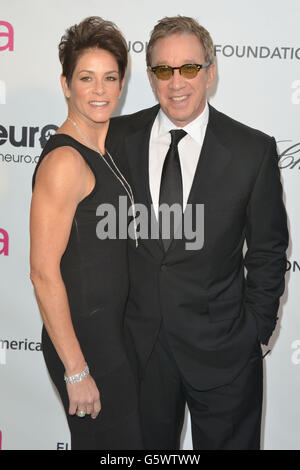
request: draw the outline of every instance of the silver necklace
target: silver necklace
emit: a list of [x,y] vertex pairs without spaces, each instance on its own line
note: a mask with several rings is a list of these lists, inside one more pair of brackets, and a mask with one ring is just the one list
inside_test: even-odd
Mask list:
[[68,116],[67,118],[74,126],[79,132],[86,141],[99,155],[106,164],[111,171],[121,184],[125,190],[130,200],[133,211],[134,232],[135,234],[136,247],[138,247],[136,215],[134,199],[132,190],[130,185],[126,179],[117,166],[107,149],[106,148],[106,152],[110,159],[115,169],[112,168],[104,156],[94,144],[90,140],[81,129],[75,121]]

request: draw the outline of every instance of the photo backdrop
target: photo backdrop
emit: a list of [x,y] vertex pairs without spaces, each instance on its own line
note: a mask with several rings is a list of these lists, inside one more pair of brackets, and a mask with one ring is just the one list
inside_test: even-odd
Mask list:
[[[243,0],[213,0],[206,2],[199,0],[154,0],[150,1],[138,0],[105,2],[100,0],[0,0],[0,449],[70,449],[70,437],[62,407],[45,368],[40,342],[41,321],[29,275],[29,216],[32,174],[39,155],[48,138],[65,119],[66,107],[59,81],[60,71],[57,46],[65,29],[90,15],[98,15],[115,22],[127,38],[130,55],[130,63],[125,91],[116,114],[127,114],[156,104],[147,79],[145,61],[145,46],[154,25],[161,17],[180,14],[194,17],[209,30],[214,40],[218,73],[210,98],[211,104],[221,111],[246,124],[274,136],[278,145],[281,172],[290,230],[290,242],[286,277],[287,287],[281,302],[278,325],[267,348],[264,361],[265,383],[262,445],[263,449],[300,449],[299,429],[300,415],[300,331],[299,308],[300,250],[299,186],[300,170],[300,37],[299,33],[300,5],[298,0]],[[187,410],[182,443],[182,449],[192,449],[189,414]]]

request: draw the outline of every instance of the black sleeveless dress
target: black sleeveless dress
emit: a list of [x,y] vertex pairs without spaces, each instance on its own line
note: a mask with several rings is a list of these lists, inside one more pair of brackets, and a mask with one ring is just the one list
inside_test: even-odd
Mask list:
[[[64,367],[44,327],[42,333],[42,344],[45,361],[50,375],[57,388],[63,402],[71,434],[71,449],[142,449],[139,421],[137,393],[134,372],[128,358],[123,337],[123,316],[128,292],[127,239],[118,239],[119,203],[119,196],[128,197],[125,189],[98,153],[92,150],[66,134],[56,134],[51,136],[42,153],[33,176],[34,187],[36,172],[43,158],[51,151],[58,147],[67,146],[75,148],[89,166],[95,177],[95,186],[91,193],[78,204],[74,217],[68,243],[60,264],[62,277],[66,287],[73,325],[91,374],[99,389],[102,408],[97,418],[93,419],[88,415],[83,418],[68,415],[69,401],[64,380]],[[116,211],[116,239],[99,239],[96,233],[97,223],[102,219],[95,214],[100,204],[108,204]],[[110,163],[109,157],[105,155],[106,162]]]

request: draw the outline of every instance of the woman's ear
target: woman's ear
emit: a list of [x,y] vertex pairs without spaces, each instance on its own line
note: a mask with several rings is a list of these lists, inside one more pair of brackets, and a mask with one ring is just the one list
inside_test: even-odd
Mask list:
[[70,92],[67,82],[66,77],[63,75],[61,75],[60,78],[62,89],[64,94],[67,99],[70,98]]

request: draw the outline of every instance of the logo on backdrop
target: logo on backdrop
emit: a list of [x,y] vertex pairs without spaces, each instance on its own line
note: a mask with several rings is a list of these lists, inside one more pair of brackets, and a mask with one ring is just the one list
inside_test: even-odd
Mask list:
[[11,350],[33,351],[40,351],[42,350],[42,346],[40,342],[30,341],[32,340],[25,339],[21,341],[17,340],[0,339],[0,347],[6,351]]
[[2,450],[2,432],[0,429],[0,450]]
[[9,237],[8,232],[4,229],[0,228],[0,255],[3,254],[4,256],[8,256],[9,252]]
[[291,360],[294,365],[299,365],[300,363],[300,340],[298,339],[299,340],[294,340],[291,345],[291,348],[295,351],[292,353]]
[[12,51],[14,50],[14,30],[12,25],[8,22],[1,20],[0,21],[0,52],[3,51],[7,50]]
[[69,444],[67,441],[66,443],[62,442],[57,442],[56,449],[57,450],[69,450]]
[[247,45],[234,45],[229,44],[225,45],[214,45],[215,55],[221,55],[227,58],[235,57],[240,58],[245,58],[250,59],[254,58],[259,59],[268,59],[291,60],[300,60],[300,48],[288,47],[277,47],[271,48],[267,46]]
[[288,260],[287,263],[287,267],[286,271],[297,272],[299,272],[300,270],[300,264],[296,261]]
[[295,80],[294,82],[293,80],[291,87],[294,91],[292,92],[291,99],[292,104],[300,104],[300,80]]
[[42,351],[42,346],[40,342],[33,341],[26,339],[21,341],[17,340],[11,340],[3,339],[5,340],[0,339],[0,365],[6,365],[7,361],[8,351],[16,351],[37,352]]
[[[226,45],[214,44],[215,56],[221,55],[227,58],[233,57],[242,58],[272,59],[287,60],[300,60],[300,48],[279,46],[277,47],[270,47],[263,45],[258,45],[224,44]],[[133,41],[129,40],[128,43],[128,52],[139,53],[145,52],[147,46],[147,42],[137,40]]]
[[0,145],[4,144],[8,141],[12,146],[17,147],[35,147],[37,144],[37,139],[40,143],[41,148],[44,148],[47,142],[51,135],[55,133],[58,128],[59,127],[53,124],[48,124],[41,128],[37,127],[30,127],[22,126],[21,129],[14,126],[9,126],[8,129],[1,125],[0,126]]
[[128,41],[128,52],[140,53],[145,51],[147,46],[147,42],[137,41]]
[[0,104],[6,104],[6,85],[4,81],[0,80]]
[[279,149],[279,168],[283,170],[286,169],[300,169],[300,142],[295,143],[291,140],[282,140],[277,142]]
[[58,128],[58,126],[54,124],[48,124],[42,127],[34,126],[27,127],[27,126],[18,127],[14,126],[6,126],[0,125],[0,162],[13,163],[32,163],[36,164],[38,162],[39,156],[12,152],[1,149],[1,146],[10,144],[13,148],[35,148],[39,146],[43,149],[51,136],[55,133]]

